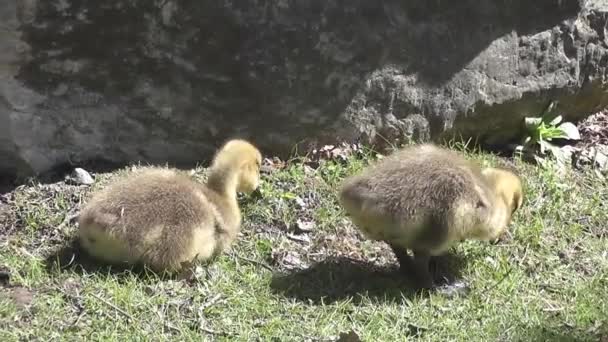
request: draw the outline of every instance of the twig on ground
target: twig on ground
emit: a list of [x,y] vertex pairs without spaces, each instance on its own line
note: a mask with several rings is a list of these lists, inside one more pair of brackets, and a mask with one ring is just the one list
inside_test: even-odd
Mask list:
[[80,211],[76,208],[73,208],[65,215],[63,221],[57,226],[57,230],[61,230],[75,219],[80,215]]
[[[103,303],[112,308],[121,314],[129,319],[134,322],[143,323],[138,320],[128,313],[119,307],[112,303],[95,294],[90,294],[94,297],[99,300]],[[231,334],[224,332],[218,332],[201,326],[197,327],[202,331],[212,335],[223,336],[231,336]],[[162,321],[164,327],[170,330],[177,332],[182,332],[180,329],[165,321],[164,320],[157,311],[157,313]]]
[[222,296],[220,294],[216,294],[216,295],[205,301],[205,303],[203,303],[199,309],[202,310],[206,309],[206,308],[210,307],[215,304],[220,300]]
[[78,316],[70,323],[70,327],[75,327],[85,314],[86,310],[83,304],[81,304],[82,298],[80,295],[68,293],[64,288],[57,285],[55,285],[49,288],[55,291],[60,292],[71,302],[71,304],[78,309]]
[[513,268],[510,268],[502,277],[501,279],[485,290],[483,291],[484,293],[492,290],[502,283],[511,273],[513,270]]
[[36,256],[31,253],[24,248],[23,247],[19,247],[17,250],[21,253],[30,258],[34,259],[38,259],[40,258]]
[[94,297],[103,303],[112,308],[116,311],[123,315],[129,319],[133,321],[137,321],[134,317],[119,307],[112,303],[95,294],[90,294]]
[[211,335],[221,336],[228,337],[226,336],[231,336],[229,333],[225,332],[218,332],[214,330],[200,326],[197,328],[202,331]]
[[86,312],[87,311],[83,308],[82,308],[79,313],[77,317],[70,325],[72,327],[76,326],[81,319],[84,315]]
[[238,255],[234,253],[232,253],[230,255],[238,259],[249,263],[252,264],[260,266],[272,272],[274,270],[272,267],[265,263],[255,260],[251,259]]
[[165,321],[163,317],[160,312],[161,311],[155,310],[156,313],[159,318],[163,323],[163,324],[167,329],[172,330],[176,332],[182,333],[182,330]]

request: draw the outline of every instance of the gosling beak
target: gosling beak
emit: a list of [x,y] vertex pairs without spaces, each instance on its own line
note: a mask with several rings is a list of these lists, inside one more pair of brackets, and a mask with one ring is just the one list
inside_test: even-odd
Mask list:
[[510,236],[510,232],[507,230],[505,230],[493,238],[490,242],[492,245],[496,245],[500,243],[502,243],[508,241]]

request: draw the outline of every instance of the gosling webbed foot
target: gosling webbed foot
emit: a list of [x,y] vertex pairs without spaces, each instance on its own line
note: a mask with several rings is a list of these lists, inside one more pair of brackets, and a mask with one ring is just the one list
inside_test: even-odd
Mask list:
[[413,268],[416,275],[417,284],[420,288],[427,289],[431,289],[435,287],[434,280],[429,269],[429,265],[431,258],[430,253],[423,251],[413,251]]
[[417,251],[413,251],[413,257],[408,254],[406,249],[390,243],[389,244],[399,262],[399,269],[400,273],[414,280],[416,287],[426,289],[430,289],[434,287],[434,282],[429,270],[429,264],[430,256],[428,253]]
[[390,243],[389,244],[393,252],[399,263],[399,269],[401,273],[410,273],[413,268],[413,262],[412,258],[408,254],[406,249],[395,245]]

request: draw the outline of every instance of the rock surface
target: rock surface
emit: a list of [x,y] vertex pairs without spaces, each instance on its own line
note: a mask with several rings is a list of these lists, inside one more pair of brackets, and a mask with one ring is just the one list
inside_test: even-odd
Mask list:
[[268,152],[289,152],[295,143],[330,143],[340,139],[367,143],[406,138],[437,138],[455,133],[477,137],[489,143],[505,141],[517,135],[523,116],[538,114],[552,100],[560,101],[556,109],[571,121],[608,106],[608,3],[604,0],[471,0],[449,1],[427,0],[297,0],[208,0],[118,0],[113,2],[72,0],[7,0],[0,2],[0,172],[5,175],[32,175],[65,164],[75,165],[89,160],[189,164],[207,159],[224,139],[235,136],[251,139]]

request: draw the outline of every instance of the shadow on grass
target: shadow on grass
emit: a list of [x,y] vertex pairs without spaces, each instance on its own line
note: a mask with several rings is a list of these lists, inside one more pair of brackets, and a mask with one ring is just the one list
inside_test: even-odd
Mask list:
[[561,327],[543,327],[539,326],[529,329],[525,329],[521,332],[517,333],[513,340],[513,341],[530,342],[608,342],[608,326],[604,326],[602,332],[602,328],[596,329],[588,329],[584,331],[580,329],[565,326]]
[[449,290],[453,283],[459,280],[465,263],[463,258],[455,254],[447,254],[431,260],[430,268],[437,286],[436,288],[429,291],[422,291],[416,288],[413,280],[400,272],[397,265],[390,267],[383,267],[367,262],[350,259],[345,257],[330,258],[313,265],[307,269],[285,274],[275,274],[270,285],[273,291],[279,294],[305,302],[322,303],[326,304],[345,299],[350,299],[356,303],[360,302],[363,297],[386,301],[400,300],[404,298],[412,298],[420,294],[426,294],[437,291],[441,288]]
[[109,264],[91,257],[88,253],[81,248],[79,243],[78,238],[73,238],[50,254],[44,260],[46,271],[50,273],[71,272],[81,275],[95,273],[109,275],[119,280],[123,278],[131,278],[133,275],[142,280],[153,281],[173,279],[183,279],[187,276],[187,272],[179,274],[163,274],[155,272],[141,264],[132,265],[124,264]]

